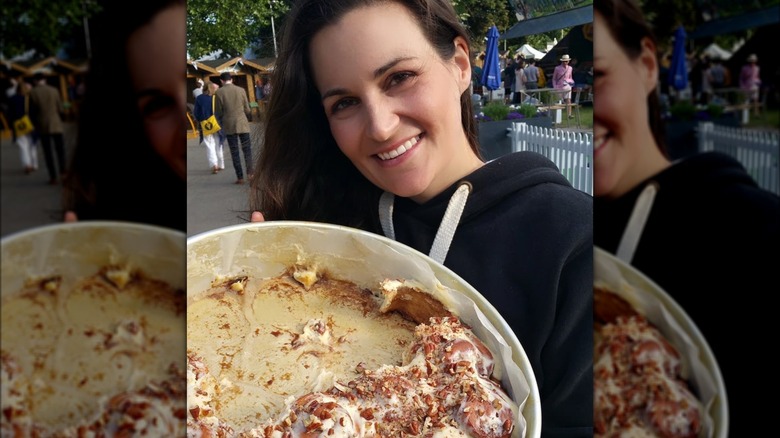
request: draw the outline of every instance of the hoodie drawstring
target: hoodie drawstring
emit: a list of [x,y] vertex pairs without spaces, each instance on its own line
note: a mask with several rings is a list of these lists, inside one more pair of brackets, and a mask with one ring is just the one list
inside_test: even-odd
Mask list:
[[651,210],[658,188],[656,183],[650,183],[645,187],[636,200],[635,204],[617,249],[616,254],[617,258],[630,265],[632,260]]
[[[443,264],[449,250],[453,237],[458,226],[468,198],[471,188],[470,183],[462,183],[451,197],[432,245],[429,255],[433,260]],[[380,198],[379,207],[379,216],[383,231],[386,237],[395,240],[395,235],[393,223],[393,215],[394,195],[389,192],[384,192]]]

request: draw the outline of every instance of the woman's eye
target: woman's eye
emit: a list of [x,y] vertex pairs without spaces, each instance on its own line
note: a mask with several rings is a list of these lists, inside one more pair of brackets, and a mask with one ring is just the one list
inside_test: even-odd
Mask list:
[[357,100],[353,98],[341,98],[331,106],[331,113],[336,113],[345,109],[355,104],[356,104]]
[[407,81],[408,80],[414,76],[412,73],[408,72],[400,72],[394,74],[390,76],[389,81],[391,86],[397,85]]
[[155,119],[165,117],[171,112],[175,110],[176,106],[174,99],[166,96],[155,96],[141,101],[140,110],[142,117],[146,119]]

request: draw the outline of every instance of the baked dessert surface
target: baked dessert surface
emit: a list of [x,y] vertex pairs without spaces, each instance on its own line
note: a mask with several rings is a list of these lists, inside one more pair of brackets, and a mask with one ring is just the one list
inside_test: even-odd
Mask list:
[[164,282],[146,277],[142,272],[119,266],[105,266],[90,276],[66,286],[59,276],[32,279],[17,293],[4,294],[2,304],[2,436],[85,436],[111,431],[162,436],[183,432],[186,423],[185,330],[185,293]]
[[[257,279],[247,276],[216,280],[211,289],[190,302],[188,309],[188,436],[251,436],[270,437],[303,436],[419,436],[509,437],[514,429],[517,407],[492,377],[493,359],[492,354],[464,323],[437,304],[426,301],[422,312],[402,313],[390,309],[406,308],[418,292],[413,282],[385,281],[376,293],[311,270],[293,268],[275,278]],[[424,325],[414,321],[413,317],[428,319]]]
[[622,298],[613,292],[602,288],[594,288],[594,428],[596,437],[698,437],[702,430],[703,407],[681,374],[681,360],[679,352],[654,325]]

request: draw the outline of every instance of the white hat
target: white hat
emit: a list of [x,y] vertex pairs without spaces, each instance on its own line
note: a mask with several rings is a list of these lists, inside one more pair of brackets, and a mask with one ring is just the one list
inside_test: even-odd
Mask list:
[[747,61],[750,62],[757,62],[757,55],[755,54],[751,54],[747,57]]
[[570,61],[570,58],[568,54],[564,54],[560,59],[560,61]]

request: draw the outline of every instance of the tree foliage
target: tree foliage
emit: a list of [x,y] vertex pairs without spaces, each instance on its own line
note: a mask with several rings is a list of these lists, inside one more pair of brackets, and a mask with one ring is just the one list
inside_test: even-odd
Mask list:
[[[289,2],[280,0],[268,0],[257,2],[249,2],[241,0],[187,0],[187,49],[189,57],[196,59],[218,50],[222,50],[222,57],[229,58],[242,55],[248,47],[265,52],[264,48],[269,45],[272,14],[278,26],[278,21],[289,9]],[[270,41],[271,54],[274,42]]]
[[499,32],[503,32],[516,22],[514,16],[512,7],[507,0],[452,0],[453,3],[462,21],[471,34],[473,45],[473,51],[477,53],[485,49],[485,39],[491,26],[495,25],[498,28]]
[[68,54],[72,57],[84,56],[86,52],[86,39],[84,29],[84,17],[89,18],[101,9],[97,0],[59,0],[54,2],[47,0],[3,0],[0,9],[0,53],[7,58],[12,58],[29,50],[35,50],[35,57],[39,58],[56,55],[61,48],[70,49]]

